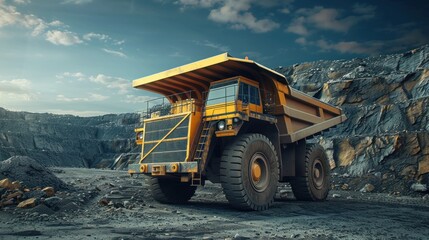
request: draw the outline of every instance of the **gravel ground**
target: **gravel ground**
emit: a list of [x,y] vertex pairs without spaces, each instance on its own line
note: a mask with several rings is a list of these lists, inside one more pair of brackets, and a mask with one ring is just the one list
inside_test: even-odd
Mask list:
[[426,239],[429,234],[429,199],[392,196],[385,194],[365,193],[346,191],[331,191],[328,201],[319,203],[295,201],[288,187],[282,185],[276,202],[269,210],[262,212],[245,212],[232,209],[228,204],[219,185],[207,183],[204,188],[199,188],[196,194],[187,205],[164,205],[153,201],[147,193],[144,177],[130,178],[127,172],[77,168],[53,168],[53,172],[66,183],[72,186],[70,190],[57,192],[56,196],[62,199],[58,208],[50,208],[42,204],[30,209],[18,209],[14,207],[6,207],[0,210],[0,239],[173,239],[290,239]]

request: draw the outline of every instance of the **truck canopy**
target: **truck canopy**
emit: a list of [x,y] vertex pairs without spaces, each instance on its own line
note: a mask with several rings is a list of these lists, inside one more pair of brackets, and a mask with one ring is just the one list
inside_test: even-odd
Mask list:
[[177,94],[190,91],[194,92],[197,99],[202,100],[202,93],[208,91],[211,82],[238,76],[242,76],[256,80],[268,80],[277,81],[284,84],[288,84],[287,80],[285,76],[251,60],[231,57],[227,52],[219,55],[208,58],[158,73],[145,77],[137,79],[133,81],[133,87],[157,93],[166,96]]

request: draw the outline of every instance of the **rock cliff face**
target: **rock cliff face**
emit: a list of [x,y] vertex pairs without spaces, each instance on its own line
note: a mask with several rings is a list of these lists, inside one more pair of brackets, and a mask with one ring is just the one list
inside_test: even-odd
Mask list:
[[289,67],[275,69],[287,75],[292,86],[322,100],[343,108],[347,116],[348,120],[336,128],[324,133],[317,139],[328,151],[334,173],[337,177],[334,187],[350,188],[354,190],[362,190],[367,183],[375,187],[374,191],[382,191],[396,193],[407,193],[416,183],[429,184],[429,60],[429,45],[405,53],[360,59],[329,61],[321,61],[299,64]]
[[79,117],[68,115],[62,115],[44,114],[21,112],[13,112],[0,108],[0,162],[14,155],[23,155],[31,157],[46,166],[94,167],[105,167],[112,163],[114,158],[120,154],[130,152],[135,148],[134,133],[134,129],[137,125],[139,121],[139,114],[131,114],[109,115],[94,117]]

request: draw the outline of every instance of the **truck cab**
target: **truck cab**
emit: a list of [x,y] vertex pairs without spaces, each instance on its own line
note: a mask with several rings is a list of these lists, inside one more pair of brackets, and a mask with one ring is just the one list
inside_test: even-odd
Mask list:
[[216,119],[216,116],[234,113],[249,111],[258,113],[262,113],[262,105],[258,82],[253,81],[243,77],[233,77],[235,78],[218,81],[211,83],[207,99],[205,105],[205,117],[210,120]]
[[236,136],[238,132],[241,121],[249,121],[249,116],[257,114],[259,115],[263,114],[263,106],[258,82],[246,78],[241,76],[235,77],[211,83],[204,106],[204,121],[212,122],[213,121],[217,121],[216,137]]

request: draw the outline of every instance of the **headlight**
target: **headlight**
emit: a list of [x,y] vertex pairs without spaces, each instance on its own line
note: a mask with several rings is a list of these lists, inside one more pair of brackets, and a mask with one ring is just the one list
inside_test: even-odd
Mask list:
[[143,132],[138,132],[137,135],[137,140],[142,140],[143,138]]
[[237,123],[241,120],[237,117],[234,117],[233,120],[234,123]]
[[219,121],[217,125],[218,129],[221,130],[221,131],[225,129],[225,121],[221,120],[223,121]]

